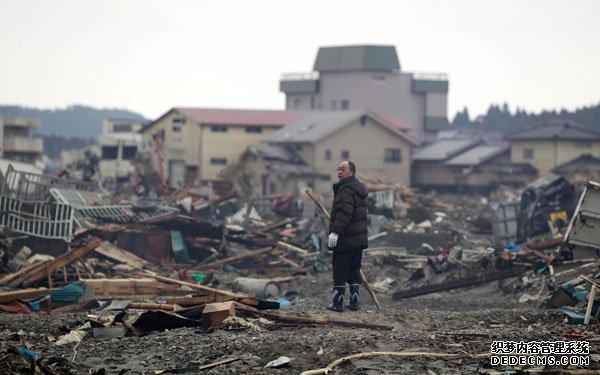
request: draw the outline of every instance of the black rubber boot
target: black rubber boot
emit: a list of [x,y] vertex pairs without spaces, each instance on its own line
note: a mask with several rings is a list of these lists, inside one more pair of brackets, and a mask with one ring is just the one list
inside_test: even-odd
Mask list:
[[344,308],[344,298],[346,286],[334,286],[333,288],[333,292],[332,303],[327,306],[327,309],[330,310],[338,312],[343,312]]
[[349,306],[348,304],[349,309],[355,311],[359,309],[359,299],[360,291],[359,293],[360,285],[358,284],[350,284],[349,287]]

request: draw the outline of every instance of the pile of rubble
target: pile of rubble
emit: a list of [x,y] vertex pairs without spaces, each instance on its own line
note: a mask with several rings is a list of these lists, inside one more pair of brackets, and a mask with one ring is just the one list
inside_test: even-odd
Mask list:
[[[90,183],[22,172],[9,168],[0,193],[0,223],[2,227],[0,267],[0,312],[15,314],[88,312],[88,321],[49,341],[54,345],[76,344],[88,337],[116,338],[184,327],[198,327],[204,334],[219,329],[267,330],[294,325],[323,325],[390,330],[393,326],[363,321],[325,318],[304,313],[294,314],[290,307],[310,296],[311,290],[292,290],[285,283],[322,275],[330,264],[325,246],[326,210],[312,194],[316,204],[281,197],[243,202],[232,192],[216,197],[204,197],[181,188],[162,198],[138,199],[135,204],[114,204],[107,192]],[[560,180],[534,186],[521,192],[504,187],[490,197],[444,196],[367,180],[371,193],[369,222],[370,244],[363,257],[364,280],[377,307],[381,298],[390,301],[470,287],[502,279],[501,292],[519,296],[519,303],[536,302],[542,308],[557,308],[574,323],[586,324],[598,321],[599,307],[595,292],[600,286],[597,257],[600,242],[584,230],[600,213],[593,203],[599,186],[590,183],[576,206],[572,204],[574,193]],[[52,364],[26,346],[13,342],[5,351],[0,370],[10,358],[20,358],[44,373],[55,373]],[[530,220],[548,217],[546,225],[531,225]],[[519,228],[531,228],[523,242]],[[281,212],[294,212],[298,216],[282,217]],[[566,217],[572,218],[570,227],[564,226]],[[521,198],[525,193],[532,208]],[[270,310],[287,309],[279,314]]]

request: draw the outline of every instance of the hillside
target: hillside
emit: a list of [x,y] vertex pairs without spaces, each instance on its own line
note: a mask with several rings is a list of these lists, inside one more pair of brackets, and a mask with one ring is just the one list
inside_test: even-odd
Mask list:
[[104,118],[115,118],[145,120],[141,115],[127,110],[117,109],[98,109],[90,107],[78,105],[70,106],[64,109],[54,109],[54,110],[30,108],[17,106],[4,106],[0,105],[0,116],[13,117],[36,118],[41,120],[42,126],[35,132],[40,135],[53,135],[65,137],[73,137],[87,139],[92,138],[96,138],[100,135],[102,127],[102,122]]

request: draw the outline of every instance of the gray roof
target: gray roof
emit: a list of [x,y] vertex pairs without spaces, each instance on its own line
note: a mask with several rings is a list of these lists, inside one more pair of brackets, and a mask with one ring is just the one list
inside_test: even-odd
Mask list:
[[274,143],[315,143],[347,125],[364,115],[369,116],[379,123],[388,128],[392,132],[414,144],[417,142],[406,134],[398,130],[390,123],[383,118],[367,110],[357,110],[353,111],[320,111],[310,112],[306,115],[298,120],[270,134],[264,141]]
[[367,45],[353,46],[321,47],[316,58],[313,70],[321,72],[348,71],[364,70],[371,71],[382,71],[399,70],[400,66],[395,46]]
[[559,174],[573,172],[573,171],[585,169],[600,169],[600,158],[595,157],[589,154],[584,154],[579,156],[552,169],[551,172]]
[[497,144],[481,144],[461,153],[445,162],[445,165],[452,166],[477,166],[509,150],[509,143],[499,143]]
[[480,143],[479,138],[458,138],[454,139],[441,139],[420,149],[414,153],[412,157],[414,161],[442,161],[452,157]]
[[259,145],[253,145],[249,146],[249,151],[256,153],[266,159],[271,160],[293,161],[299,159],[301,160],[298,155],[288,148],[276,145],[261,144]]
[[600,140],[600,133],[587,129],[569,120],[550,120],[541,125],[532,127],[515,133],[508,138],[511,140],[551,140],[555,139],[564,140],[572,140],[593,141]]

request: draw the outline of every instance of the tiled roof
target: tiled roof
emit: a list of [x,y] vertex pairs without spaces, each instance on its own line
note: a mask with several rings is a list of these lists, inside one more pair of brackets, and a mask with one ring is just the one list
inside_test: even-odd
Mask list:
[[472,147],[476,146],[480,142],[479,138],[458,138],[454,139],[442,139],[428,145],[416,151],[412,156],[414,161],[442,161],[450,158]]
[[393,118],[389,116],[384,117],[368,110],[355,110],[353,111],[321,111],[309,112],[298,120],[271,134],[266,139],[267,142],[278,143],[314,143],[342,128],[352,122],[363,116],[369,116],[389,129],[414,144],[417,143],[401,130],[406,129],[406,124],[398,120],[392,123],[386,119]]
[[503,153],[508,151],[510,147],[508,143],[499,143],[497,144],[481,144],[459,154],[444,163],[445,165],[452,166],[477,166]]
[[206,124],[231,125],[246,125],[253,126],[257,125],[266,126],[283,126],[299,119],[304,116],[307,112],[295,111],[269,110],[226,109],[200,108],[178,108],[176,110],[197,123]]
[[600,140],[600,133],[587,129],[568,120],[549,120],[544,124],[532,127],[515,133],[508,138],[511,140],[550,140],[554,139],[565,140],[572,140],[593,141]]

